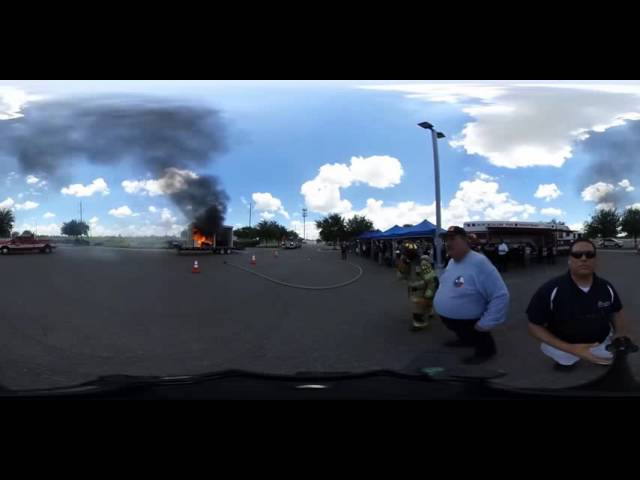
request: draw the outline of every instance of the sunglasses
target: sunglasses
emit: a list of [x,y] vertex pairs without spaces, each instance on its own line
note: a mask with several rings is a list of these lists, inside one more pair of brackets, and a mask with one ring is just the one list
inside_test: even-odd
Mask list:
[[596,253],[593,251],[573,251],[575,252],[570,252],[570,254],[573,258],[578,259],[585,257],[588,259],[592,259],[596,257]]

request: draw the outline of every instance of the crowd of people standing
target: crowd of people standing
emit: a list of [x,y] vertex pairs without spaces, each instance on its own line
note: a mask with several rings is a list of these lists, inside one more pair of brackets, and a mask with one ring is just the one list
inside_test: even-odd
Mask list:
[[[541,263],[545,260],[555,265],[557,253],[555,246],[544,247],[527,244],[511,246],[503,238],[495,245],[481,245],[461,227],[450,227],[443,236],[446,247],[445,268],[439,273],[434,272],[433,244],[425,240],[412,240],[394,244],[377,244],[373,242],[369,252],[366,245],[357,244],[356,252],[397,268],[398,278],[406,282],[411,310],[410,331],[415,332],[427,330],[436,314],[447,329],[456,334],[454,339],[446,341],[444,345],[451,348],[471,348],[473,354],[462,359],[465,364],[481,364],[494,357],[498,350],[492,331],[506,323],[510,300],[510,294],[501,274],[507,271],[510,260],[519,259],[524,266],[533,258]],[[606,347],[617,337],[629,338],[629,326],[624,314],[621,299],[612,284],[595,274],[597,250],[591,240],[577,239],[569,247],[568,271],[548,281],[536,290],[526,311],[531,335],[539,342],[542,353],[553,360],[555,369],[561,371],[571,370],[581,360],[603,365],[611,364],[612,356]]]

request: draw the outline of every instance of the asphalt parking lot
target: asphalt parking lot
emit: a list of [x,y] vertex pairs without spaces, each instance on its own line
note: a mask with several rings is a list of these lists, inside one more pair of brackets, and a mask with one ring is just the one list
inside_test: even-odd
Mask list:
[[[440,344],[451,335],[437,321],[428,332],[409,333],[409,307],[404,286],[396,280],[394,271],[353,255],[344,263],[337,251],[326,251],[311,244],[301,249],[281,251],[276,259],[271,250],[255,250],[229,256],[180,256],[170,251],[112,249],[96,247],[59,248],[54,254],[12,255],[0,258],[1,319],[0,324],[0,384],[10,388],[21,389],[69,385],[109,374],[152,375],[187,375],[227,369],[241,369],[264,372],[291,373],[302,371],[363,371],[379,368],[412,371],[424,366],[456,366],[464,352],[447,349]],[[508,324],[495,331],[500,354],[485,366],[509,372],[500,382],[521,386],[569,386],[602,374],[603,367],[583,365],[571,374],[554,372],[534,341],[528,336],[524,311],[532,293],[545,280],[566,270],[566,259],[560,257],[556,265],[533,265],[526,270],[513,268],[505,276],[512,297]],[[640,270],[640,256],[629,250],[599,252],[600,274],[614,283],[622,298],[637,339],[640,319],[640,301],[635,276]],[[640,353],[630,359],[635,372],[640,376]],[[277,283],[228,264],[236,265],[282,282]],[[193,260],[200,262],[201,274],[191,274]],[[354,281],[338,289],[320,288]],[[250,255],[256,254],[257,266],[250,265]],[[311,288],[293,288],[282,283]]]

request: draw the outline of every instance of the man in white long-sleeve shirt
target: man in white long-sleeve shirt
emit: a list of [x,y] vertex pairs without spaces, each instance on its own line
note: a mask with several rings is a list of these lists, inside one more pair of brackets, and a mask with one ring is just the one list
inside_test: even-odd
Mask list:
[[498,267],[501,272],[506,272],[508,264],[508,257],[509,247],[503,239],[501,239],[498,248]]

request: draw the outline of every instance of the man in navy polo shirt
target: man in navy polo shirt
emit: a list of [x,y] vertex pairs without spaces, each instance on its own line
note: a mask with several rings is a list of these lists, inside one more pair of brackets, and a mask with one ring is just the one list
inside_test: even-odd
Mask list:
[[569,272],[547,282],[539,288],[532,298],[527,309],[530,333],[541,342],[541,351],[555,361],[555,368],[562,371],[572,369],[580,359],[602,365],[611,364],[612,354],[605,349],[614,338],[628,336],[629,330],[619,295],[611,283],[595,274],[596,264],[596,247],[590,240],[578,239],[570,246]]

